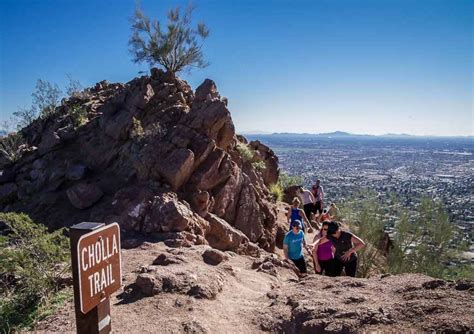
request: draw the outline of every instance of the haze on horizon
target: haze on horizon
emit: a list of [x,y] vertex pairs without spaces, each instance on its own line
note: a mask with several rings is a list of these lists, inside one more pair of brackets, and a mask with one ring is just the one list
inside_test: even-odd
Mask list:
[[[433,0],[388,0],[288,1],[280,0],[255,2],[248,0],[236,2],[195,0],[196,9],[194,18],[207,24],[212,31],[204,46],[204,54],[210,62],[209,67],[180,75],[195,88],[206,78],[214,79],[221,94],[229,99],[229,107],[238,132],[263,131],[267,132],[322,133],[340,131],[361,134],[407,133],[415,135],[474,136],[472,25],[473,2],[466,0],[447,1]],[[139,71],[148,71],[147,66],[132,63],[127,44],[130,33],[130,21],[135,5],[133,0],[102,1],[26,0],[0,0],[0,122],[8,119],[17,108],[31,105],[31,94],[38,78],[54,82],[63,88],[69,74],[87,87],[101,80],[126,82],[139,75]],[[163,18],[167,10],[177,5],[184,7],[188,1],[142,0],[142,7],[149,16]]]

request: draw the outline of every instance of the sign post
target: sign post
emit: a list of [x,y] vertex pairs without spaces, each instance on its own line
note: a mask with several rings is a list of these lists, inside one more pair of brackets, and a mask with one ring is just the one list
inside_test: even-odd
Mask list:
[[111,329],[110,304],[109,295],[121,288],[121,262],[120,239],[120,229],[117,223],[109,224],[84,222],[71,227],[70,232],[71,254],[74,288],[74,296],[76,320],[77,334],[90,333],[110,333]]

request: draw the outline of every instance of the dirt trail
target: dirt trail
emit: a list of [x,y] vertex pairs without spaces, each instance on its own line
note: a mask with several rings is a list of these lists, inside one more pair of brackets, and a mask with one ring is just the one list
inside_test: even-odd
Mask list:
[[[112,329],[116,333],[251,333],[267,332],[290,333],[360,333],[366,331],[451,331],[464,332],[474,328],[474,317],[472,313],[474,286],[472,282],[449,282],[415,274],[379,276],[368,279],[345,277],[332,278],[314,275],[313,268],[309,268],[309,276],[300,280],[277,256],[266,253],[257,258],[227,252],[228,259],[216,266],[203,262],[203,253],[209,246],[195,246],[188,248],[170,249],[162,243],[144,243],[139,247],[123,251],[123,282],[125,293],[120,291],[111,298]],[[40,333],[64,333],[75,332],[75,324],[73,306],[71,301],[55,315],[41,321],[36,330]],[[172,286],[148,297],[142,288],[135,293],[137,277],[143,275],[155,276],[165,287],[165,281]],[[153,261],[164,254],[171,260],[180,260],[180,263],[152,265]],[[194,283],[208,295],[193,295],[188,288]],[[307,239],[311,242],[314,234],[307,234]]]
[[[226,268],[230,268],[222,290],[214,300],[204,299],[198,299],[184,294],[170,293],[161,293],[152,297],[147,297],[125,302],[120,296],[122,290],[112,296],[111,301],[112,330],[117,333],[185,333],[233,333],[237,332],[250,333],[262,332],[257,321],[255,321],[257,312],[264,305],[268,303],[267,293],[273,289],[279,287],[285,282],[295,280],[296,276],[289,270],[280,271],[277,277],[251,269],[254,259],[250,257],[234,255],[225,263]],[[135,281],[137,269],[144,265],[151,264],[158,255],[166,251],[167,247],[160,243],[158,244],[144,244],[141,248],[126,250],[122,252],[124,277],[123,282],[124,288]],[[71,301],[55,315],[44,320],[36,327],[36,332],[75,332],[75,325],[73,305]],[[201,263],[197,265],[193,262],[196,275],[206,270],[207,263]]]

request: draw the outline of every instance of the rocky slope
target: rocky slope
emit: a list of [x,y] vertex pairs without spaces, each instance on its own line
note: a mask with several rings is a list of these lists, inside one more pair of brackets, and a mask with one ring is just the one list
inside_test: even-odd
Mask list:
[[[465,332],[474,328],[474,316],[472,312],[474,289],[472,282],[451,282],[433,279],[424,275],[412,274],[392,276],[379,276],[367,279],[345,277],[331,278],[312,274],[301,280],[274,254],[263,253],[256,257],[216,251],[205,245],[198,245],[181,248],[170,248],[162,243],[143,242],[137,247],[123,251],[124,289],[113,296],[111,302],[112,327],[115,333],[259,333],[263,332],[286,333],[359,333],[371,331],[384,332]],[[69,302],[58,314],[45,319],[36,327],[36,332],[75,332],[73,304]]]
[[[0,206],[3,211],[25,211],[38,221],[53,229],[85,221],[118,222],[124,231],[151,234],[171,245],[209,244],[218,249],[250,253],[255,252],[258,246],[271,252],[275,245],[276,223],[276,207],[266,187],[278,179],[278,160],[271,150],[257,141],[248,145],[253,157],[244,161],[236,146],[246,138],[236,136],[226,99],[219,95],[214,82],[207,80],[193,92],[187,83],[158,69],[151,69],[151,75],[137,78],[125,84],[99,83],[79,96],[65,100],[52,117],[38,120],[21,132],[29,143],[22,158],[14,164],[2,163],[3,172],[0,178]],[[87,116],[79,125],[73,116],[79,111],[85,111]],[[254,161],[263,161],[266,168],[261,172],[252,166]]]
[[[122,230],[123,289],[111,297],[111,310],[114,332],[123,333],[185,332],[190,333],[280,332],[293,333],[353,333],[374,330],[465,331],[474,328],[472,309],[473,285],[469,282],[447,282],[420,275],[387,276],[368,279],[319,277],[315,275],[299,280],[291,267],[275,253],[275,245],[281,246],[286,227],[283,203],[274,204],[267,187],[278,179],[278,159],[269,148],[258,142],[247,143],[245,138],[236,135],[226,100],[220,96],[213,81],[207,80],[193,92],[187,82],[153,68],[150,75],[137,78],[125,84],[100,83],[76,97],[64,101],[53,117],[36,121],[21,132],[29,143],[22,148],[23,156],[13,164],[0,157],[0,209],[4,211],[23,211],[52,229],[85,221],[118,222]],[[40,332],[75,332],[73,305],[71,301],[54,315],[39,323],[36,330]]]

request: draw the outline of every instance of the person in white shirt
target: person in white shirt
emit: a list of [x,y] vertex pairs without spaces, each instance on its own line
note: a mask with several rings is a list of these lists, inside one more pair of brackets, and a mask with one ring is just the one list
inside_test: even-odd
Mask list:
[[309,221],[310,219],[311,221],[311,215],[314,211],[314,208],[315,198],[311,192],[307,189],[306,189],[301,186],[298,193],[300,198],[302,199],[303,205],[303,209],[305,214]]
[[315,211],[319,211],[319,214],[321,214],[323,210],[323,206],[324,194],[323,188],[320,184],[320,180],[318,179],[317,178],[315,186],[314,184],[312,188],[312,193],[314,196],[315,200],[314,209]]

